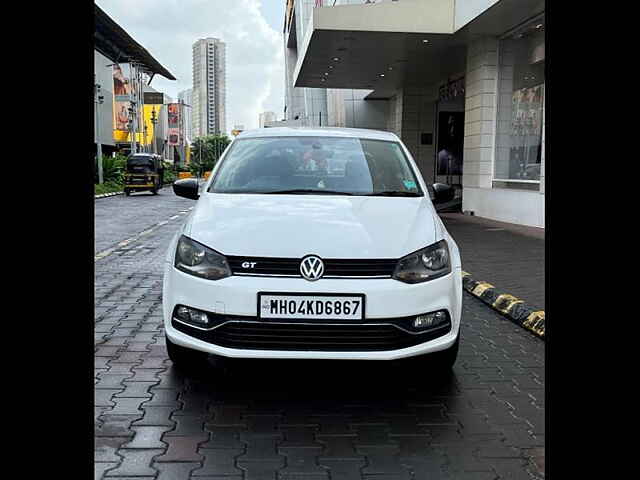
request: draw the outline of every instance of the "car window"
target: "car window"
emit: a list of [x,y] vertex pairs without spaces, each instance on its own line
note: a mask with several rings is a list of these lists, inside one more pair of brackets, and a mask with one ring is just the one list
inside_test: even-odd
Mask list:
[[152,157],[146,156],[133,156],[128,158],[127,163],[127,171],[131,173],[148,173],[153,172],[154,168],[154,161]]
[[320,137],[263,137],[236,140],[223,160],[209,188],[208,192],[221,193],[337,193],[355,195],[392,194],[411,196],[423,196],[422,192],[408,160],[398,142],[352,138]]

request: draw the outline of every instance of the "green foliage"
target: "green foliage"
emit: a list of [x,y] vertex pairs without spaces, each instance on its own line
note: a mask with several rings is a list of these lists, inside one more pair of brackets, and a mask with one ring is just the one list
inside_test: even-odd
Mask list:
[[174,169],[174,165],[172,163],[168,162],[163,162],[164,170],[164,179],[163,179],[165,184],[172,183],[177,179],[177,175]]
[[106,182],[102,184],[94,184],[94,191],[95,195],[98,195],[106,193],[120,192],[123,191],[123,184],[115,182]]
[[192,160],[188,166],[188,170],[191,174],[195,176],[199,176],[204,170],[202,165],[193,161]]
[[211,171],[219,158],[231,141],[226,135],[210,135],[203,137],[199,137],[195,139],[191,146],[191,159],[189,171],[195,175],[201,175],[206,171]]
[[[103,156],[103,184],[98,184],[98,167],[96,159],[95,180],[95,195],[99,194],[123,191],[124,185],[124,177],[126,166],[127,156],[118,154],[115,157]],[[169,162],[163,162],[164,170],[163,180],[165,184],[172,183],[178,178],[173,163]],[[187,167],[178,170],[188,171]]]
[[[110,182],[123,184],[124,179],[124,174],[126,167],[126,156],[120,155],[119,154],[114,157],[106,156],[103,155],[102,160],[103,182]],[[96,158],[95,179],[95,183],[98,183],[98,169],[97,160]]]

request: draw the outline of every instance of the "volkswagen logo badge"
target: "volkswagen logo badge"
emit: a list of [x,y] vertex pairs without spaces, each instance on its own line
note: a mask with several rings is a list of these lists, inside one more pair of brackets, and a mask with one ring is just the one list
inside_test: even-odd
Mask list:
[[300,266],[300,270],[301,274],[306,280],[311,281],[315,281],[321,278],[324,272],[324,265],[322,260],[318,256],[312,255],[308,255],[301,260]]

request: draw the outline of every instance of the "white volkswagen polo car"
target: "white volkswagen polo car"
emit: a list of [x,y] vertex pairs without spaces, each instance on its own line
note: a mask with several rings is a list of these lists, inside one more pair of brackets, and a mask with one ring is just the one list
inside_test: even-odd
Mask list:
[[[169,247],[164,264],[163,311],[168,354],[173,362],[183,366],[207,355],[241,358],[391,360],[425,355],[448,368],[455,362],[458,349],[462,297],[461,262],[458,249],[436,213],[426,185],[410,153],[394,133],[371,130],[318,128],[314,129],[268,128],[241,133],[226,150],[202,188],[195,179],[178,180],[174,185],[174,193],[198,201]],[[438,183],[434,200],[451,192]]]

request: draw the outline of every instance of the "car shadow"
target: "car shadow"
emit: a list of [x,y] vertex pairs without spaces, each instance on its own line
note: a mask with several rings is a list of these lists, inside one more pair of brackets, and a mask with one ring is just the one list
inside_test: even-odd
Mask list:
[[196,370],[185,371],[172,365],[168,374],[175,377],[175,381],[183,381],[187,390],[206,396],[217,403],[238,402],[272,402],[276,405],[304,404],[311,402],[316,405],[323,404],[327,406],[354,402],[372,406],[396,401],[424,403],[442,397],[452,397],[460,395],[454,371],[440,372],[426,361],[417,362],[408,360],[389,362],[374,361],[292,360],[236,360],[220,362],[216,359]]

